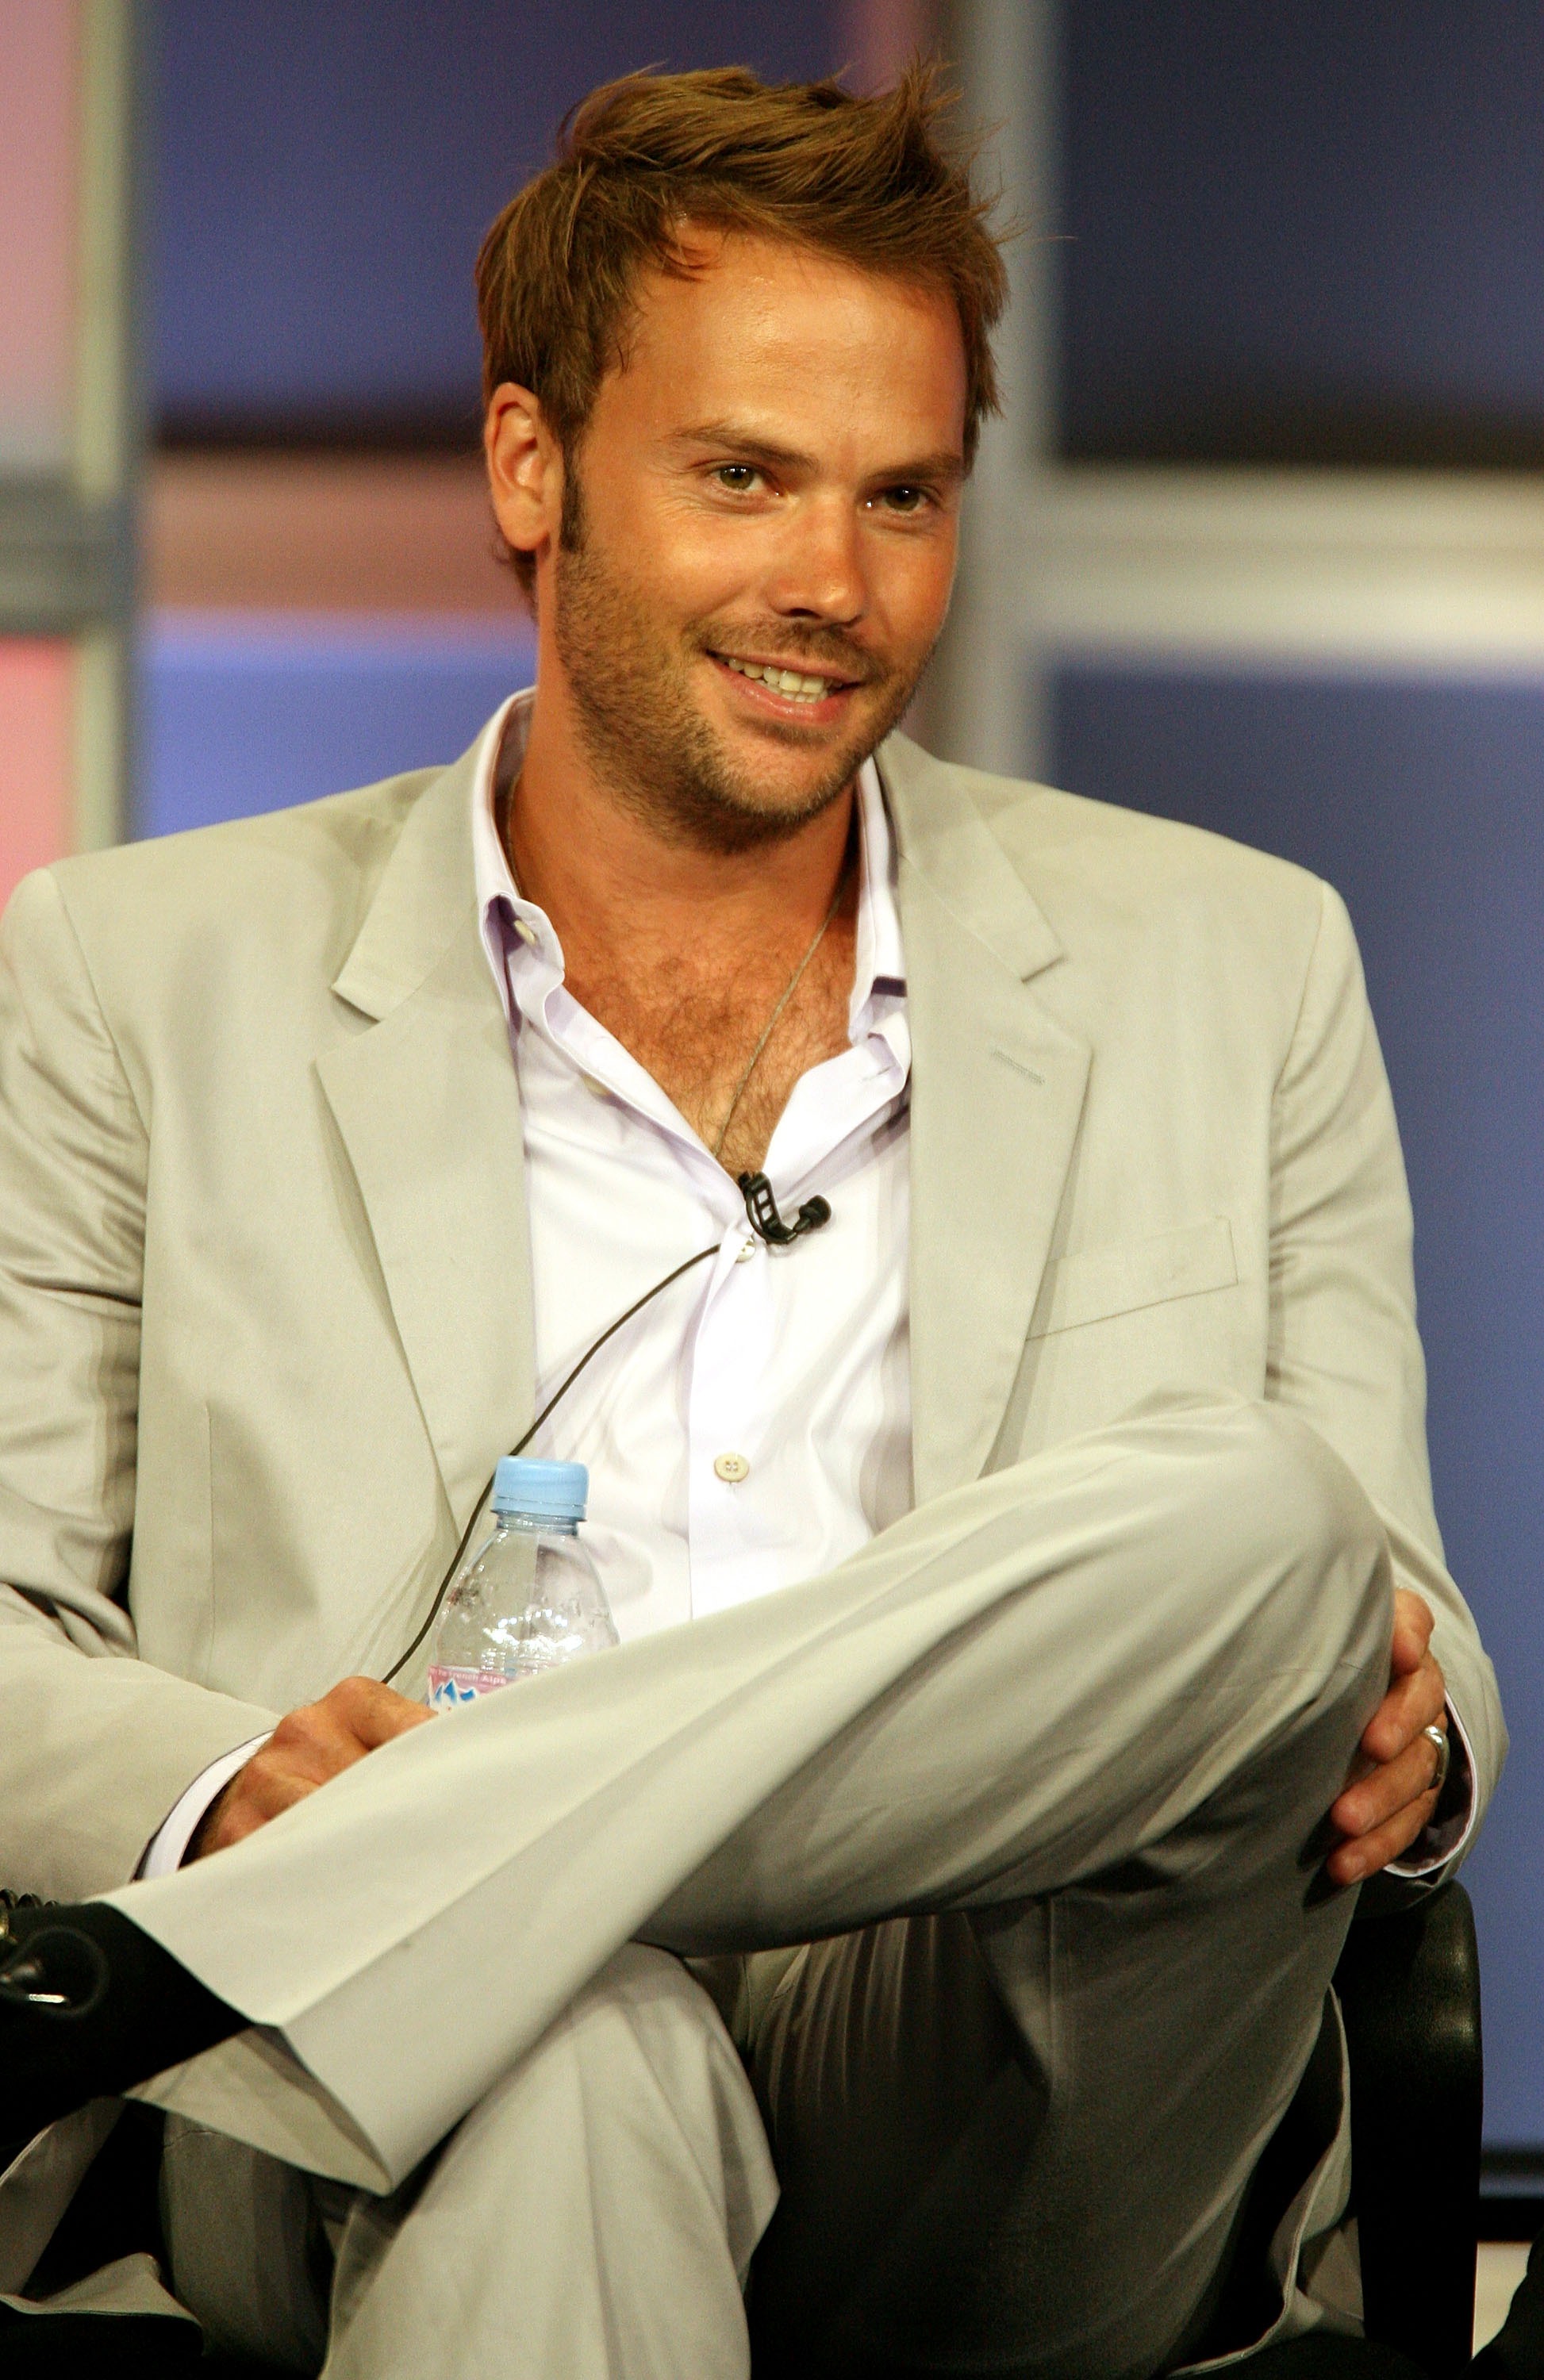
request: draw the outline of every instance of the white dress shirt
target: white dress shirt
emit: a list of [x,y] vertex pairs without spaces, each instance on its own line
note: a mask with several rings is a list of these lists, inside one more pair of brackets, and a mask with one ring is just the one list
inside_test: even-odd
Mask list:
[[845,1049],[800,1077],[772,1135],[764,1167],[784,1216],[818,1191],[831,1201],[831,1222],[787,1248],[771,1248],[751,1231],[740,1190],[651,1075],[565,989],[562,947],[545,913],[517,892],[494,824],[494,764],[514,774],[529,715],[530,696],[517,696],[488,728],[477,770],[472,833],[478,910],[509,1026],[521,1098],[532,1263],[538,1411],[608,1323],[697,1249],[717,1252],[630,1321],[582,1375],[530,1445],[530,1454],[584,1462],[591,1473],[587,1538],[624,1641],[821,1573],[911,1507],[908,1288],[907,1088],[910,1059],[892,835],[875,768],[860,771],[857,954]]

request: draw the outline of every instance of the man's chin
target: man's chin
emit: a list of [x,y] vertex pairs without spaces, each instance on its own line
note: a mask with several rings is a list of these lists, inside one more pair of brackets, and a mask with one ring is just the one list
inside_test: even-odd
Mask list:
[[791,839],[824,813],[840,795],[854,773],[850,769],[833,784],[824,783],[783,801],[762,797],[752,802],[723,787],[698,787],[671,805],[673,823],[679,839],[699,848],[728,855],[763,847]]
[[787,771],[766,767],[763,746],[761,767],[757,768],[755,757],[736,753],[714,783],[703,784],[698,790],[702,805],[723,818],[726,831],[740,832],[747,841],[770,841],[794,834],[826,811],[847,788],[869,756],[869,745],[819,752],[819,765]]
[[726,733],[721,724],[713,738],[721,756],[723,781],[747,788],[746,808],[794,818],[817,814],[850,781],[894,724],[888,712],[861,722],[845,722],[838,728],[774,720],[735,721]]

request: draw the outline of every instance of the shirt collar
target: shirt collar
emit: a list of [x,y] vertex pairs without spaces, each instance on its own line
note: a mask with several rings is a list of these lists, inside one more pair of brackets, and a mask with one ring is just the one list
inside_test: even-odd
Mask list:
[[[471,833],[477,906],[483,944],[510,1025],[515,1023],[515,1007],[533,1023],[543,1023],[549,997],[562,986],[565,964],[559,938],[543,910],[518,893],[496,823],[497,778],[512,779],[524,747],[534,695],[533,687],[513,695],[490,720],[480,740],[473,776]],[[896,845],[877,768],[870,758],[863,765],[857,779],[860,866],[854,987],[849,1008],[849,1038],[855,1043],[883,1027],[883,1020],[906,1000],[905,966],[896,887]]]

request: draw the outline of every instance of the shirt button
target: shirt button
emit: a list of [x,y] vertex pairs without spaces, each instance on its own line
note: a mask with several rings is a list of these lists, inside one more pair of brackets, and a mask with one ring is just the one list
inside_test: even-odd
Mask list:
[[516,930],[520,940],[529,946],[534,944],[536,938],[535,930],[529,921],[522,918],[516,920]]
[[751,1259],[757,1251],[758,1242],[755,1238],[750,1238],[737,1251],[735,1260],[736,1264],[743,1264]]
[[724,1452],[715,1459],[713,1468],[716,1475],[722,1481],[732,1485],[741,1483],[749,1474],[750,1466],[747,1458],[737,1452]]

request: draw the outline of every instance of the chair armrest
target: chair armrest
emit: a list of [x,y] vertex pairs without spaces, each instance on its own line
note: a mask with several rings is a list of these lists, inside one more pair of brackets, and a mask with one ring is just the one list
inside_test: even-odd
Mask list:
[[1355,1921],[1333,1979],[1344,2017],[1350,2058],[1354,2209],[1357,2217],[1367,2336],[1403,2351],[1435,2376],[1464,2371],[1471,2361],[1483,2095],[1479,1972],[1472,1908],[1463,1887],[1452,1882],[1403,1910]]

